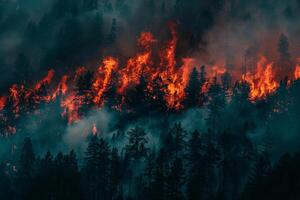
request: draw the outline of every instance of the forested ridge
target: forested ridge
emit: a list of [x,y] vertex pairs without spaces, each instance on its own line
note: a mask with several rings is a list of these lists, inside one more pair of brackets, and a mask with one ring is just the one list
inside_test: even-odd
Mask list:
[[227,0],[200,1],[196,0],[48,0],[0,1],[0,200],[192,200],[277,199],[300,200],[300,81],[299,16],[300,4],[298,0],[279,1],[269,0],[264,1],[254,0],[237,1]]

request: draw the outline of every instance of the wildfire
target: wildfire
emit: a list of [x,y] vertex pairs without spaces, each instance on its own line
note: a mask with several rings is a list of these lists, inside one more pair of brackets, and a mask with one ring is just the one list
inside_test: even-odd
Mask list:
[[128,86],[138,84],[141,76],[143,74],[150,74],[151,72],[151,53],[152,55],[151,45],[156,41],[151,33],[147,32],[142,32],[138,40],[138,44],[141,50],[142,51],[127,61],[127,65],[122,69],[120,70],[119,75],[119,82],[120,86],[118,90],[118,92],[124,94],[124,93],[128,87]]
[[47,77],[45,77],[35,85],[35,90],[37,90],[41,89],[42,86],[46,84],[50,84],[51,81],[54,76],[54,70],[50,69],[52,70],[49,70],[46,76]]
[[294,77],[296,80],[300,78],[300,66],[296,66],[294,73]]
[[68,76],[66,75],[64,75],[61,80],[57,87],[57,88],[52,95],[52,100],[54,100],[57,96],[61,94],[62,95],[66,95],[68,88],[67,82],[68,78]]
[[106,90],[109,83],[111,79],[112,73],[118,66],[118,62],[115,58],[109,57],[103,60],[102,66],[99,67],[97,73],[97,77],[94,82],[93,84],[93,88],[95,92],[96,90],[96,95],[93,99],[93,102],[98,105],[103,106],[103,95]]
[[81,120],[80,119],[80,117],[78,111],[82,104],[82,102],[79,95],[78,97],[73,91],[66,99],[62,100],[61,105],[62,108],[64,108],[64,110],[62,114],[63,117],[67,117],[69,125],[70,124],[73,122]]
[[97,135],[98,131],[95,123],[93,123],[92,132],[92,133],[94,136]]
[[4,106],[5,108],[6,101],[6,97],[4,96],[0,96],[0,110],[3,110]]
[[[63,111],[62,116],[66,118],[69,124],[79,121],[82,116],[81,110],[92,107],[101,108],[106,105],[107,100],[105,95],[109,88],[115,87],[114,94],[118,101],[117,105],[112,105],[112,109],[121,110],[126,102],[126,94],[128,90],[133,89],[138,85],[143,78],[146,85],[147,95],[153,100],[162,99],[170,110],[179,110],[184,108],[183,103],[186,95],[185,90],[188,84],[190,75],[193,68],[197,66],[195,58],[176,58],[176,52],[178,37],[176,30],[176,24],[171,23],[169,24],[171,36],[170,40],[165,43],[162,48],[154,49],[154,44],[159,43],[150,32],[142,32],[137,40],[138,44],[138,52],[127,60],[122,62],[122,59],[108,56],[101,61],[96,71],[91,71],[84,67],[78,67],[74,73],[68,74],[61,77],[60,81],[53,87],[54,70],[49,70],[46,76],[39,81],[32,87],[27,88],[23,85],[19,85],[15,84],[10,87],[7,96],[0,96],[0,111],[4,109],[10,109],[17,117],[24,106],[27,113],[31,109],[37,109],[40,103],[58,100]],[[249,100],[255,101],[264,98],[275,91],[280,86],[275,77],[275,73],[273,63],[268,61],[265,57],[261,56],[257,64],[255,72],[248,72],[241,77],[235,77],[235,80],[240,80],[244,81],[249,85],[250,89]],[[225,65],[215,64],[207,67],[207,74],[199,92],[205,93],[209,90],[212,80],[216,80],[215,77],[219,77],[227,72]],[[296,65],[294,73],[294,79],[300,79],[300,65]],[[97,133],[97,128],[94,123],[92,130],[93,134]],[[10,126],[11,128],[7,128],[10,132],[15,133],[14,126]],[[83,88],[78,87],[81,83],[86,84]],[[157,93],[161,94],[161,98],[158,98]],[[88,80],[84,77],[88,75]]]
[[255,74],[247,73],[243,76],[244,81],[245,81],[249,84],[250,88],[250,100],[254,100],[265,97],[269,94],[274,92],[278,87],[279,85],[276,81],[274,77],[273,67],[273,63],[268,63],[266,58],[262,56],[257,64],[257,69]]

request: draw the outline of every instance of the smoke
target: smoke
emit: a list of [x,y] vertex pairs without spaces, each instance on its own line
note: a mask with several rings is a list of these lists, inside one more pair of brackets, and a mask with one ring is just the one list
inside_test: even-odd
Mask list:
[[100,137],[104,137],[105,138],[109,137],[111,132],[113,131],[116,124],[115,124],[117,120],[116,114],[112,112],[108,112],[106,109],[102,109],[99,111],[94,111],[80,121],[68,126],[67,125],[66,132],[63,137],[63,142],[70,148],[68,149],[73,149],[77,151],[78,152],[82,153],[86,150],[88,140],[93,133],[93,126],[95,126],[97,130],[96,134]]
[[278,58],[278,42],[280,34],[284,34],[289,38],[290,44],[290,52],[293,58],[299,57],[299,46],[295,45],[300,41],[297,35],[299,31],[297,24],[299,24],[299,1],[290,0],[290,1],[235,1],[226,1],[223,11],[211,30],[205,34],[205,41],[207,41],[207,45],[206,49],[208,54],[208,60],[211,62],[215,62],[221,65],[226,65],[229,67],[235,67],[240,70],[245,64],[245,56],[247,51],[252,50],[254,55],[263,55],[272,61],[276,61]]
[[[299,48],[299,13],[300,5],[297,0],[281,1],[276,0],[258,1],[247,0],[243,1],[213,1],[209,3],[200,3],[196,0],[186,1],[165,0],[151,1],[127,0],[124,4],[118,5],[116,0],[111,2],[113,9],[109,11],[103,11],[101,6],[95,10],[80,12],[73,14],[66,11],[56,12],[53,8],[57,0],[44,1],[34,0],[20,1],[16,0],[1,2],[0,7],[0,27],[2,31],[0,35],[0,61],[2,74],[0,82],[0,91],[5,93],[11,84],[20,81],[17,75],[20,70],[15,64],[16,59],[20,53],[25,54],[30,64],[28,68],[31,80],[39,79],[50,67],[61,73],[73,70],[76,65],[95,66],[103,56],[110,54],[126,58],[132,56],[136,49],[134,45],[138,36],[141,31],[151,31],[157,39],[164,41],[170,37],[167,25],[167,21],[175,21],[178,25],[179,45],[177,50],[178,58],[186,55],[195,56],[197,65],[206,64],[225,66],[240,70],[244,64],[246,51],[251,51],[254,55],[263,54],[271,60],[276,60],[278,56],[277,47],[279,37],[282,32],[290,39],[290,52],[293,58],[298,57]],[[94,123],[97,127],[99,135],[109,139],[117,132],[119,124],[122,124],[121,132],[126,132],[137,125],[143,127],[148,134],[150,147],[159,146],[161,130],[165,131],[176,122],[180,122],[190,132],[196,129],[203,133],[207,131],[206,122],[208,111],[203,109],[192,109],[183,113],[164,116],[143,117],[129,121],[124,125],[123,118],[117,113],[103,109],[91,112],[80,121],[69,126],[62,120],[60,107],[56,105],[48,105],[39,109],[38,113],[23,118],[18,122],[22,128],[10,140],[1,140],[0,146],[4,149],[1,153],[0,157],[7,155],[15,144],[18,148],[22,140],[29,135],[32,139],[36,150],[41,154],[48,150],[55,152],[73,149],[83,153]],[[286,118],[282,117],[270,122],[270,130],[274,135],[277,155],[287,150],[293,151],[298,148],[298,132],[297,122],[291,117]],[[68,43],[63,44],[67,38],[63,28],[67,23],[69,18],[85,24],[98,14],[103,18],[101,47],[91,48],[97,35],[84,40],[85,36],[94,34],[90,29],[80,30],[89,26],[79,26],[79,38],[79,45],[74,47]],[[117,23],[116,41],[108,46],[104,41],[110,33],[113,18]],[[266,129],[264,124],[260,124],[251,134],[254,141],[265,133]],[[111,144],[122,148],[127,141],[126,138]],[[33,22],[35,28],[29,29],[29,22]],[[288,131],[290,134],[282,134]]]

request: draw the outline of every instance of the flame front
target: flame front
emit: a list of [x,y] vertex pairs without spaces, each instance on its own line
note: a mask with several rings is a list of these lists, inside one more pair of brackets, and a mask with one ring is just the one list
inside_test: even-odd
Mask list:
[[[188,84],[190,75],[193,68],[197,63],[195,58],[181,58],[176,57],[176,51],[178,40],[178,36],[176,30],[176,24],[170,23],[170,28],[171,38],[162,47],[157,49],[158,40],[149,32],[142,32],[137,40],[138,44],[138,52],[127,60],[122,62],[122,59],[109,56],[103,59],[95,72],[91,72],[87,67],[78,67],[73,73],[62,76],[55,88],[52,84],[54,77],[54,70],[49,70],[46,76],[39,81],[32,87],[27,88],[23,85],[14,84],[10,88],[7,96],[0,96],[0,111],[4,109],[9,109],[18,117],[21,111],[29,112],[33,109],[37,109],[39,104],[59,100],[63,111],[62,116],[66,118],[69,124],[79,121],[82,116],[81,110],[85,107],[92,107],[101,108],[105,106],[107,101],[106,97],[106,93],[111,86],[115,87],[115,96],[117,103],[111,107],[121,110],[126,102],[126,95],[129,90],[134,90],[140,83],[143,77],[146,86],[147,94],[154,102],[158,99],[156,95],[158,89],[166,106],[170,110],[177,110],[184,109],[185,90]],[[241,80],[247,83],[250,89],[249,99],[255,101],[266,97],[274,92],[279,87],[279,83],[275,76],[274,63],[269,61],[262,55],[257,63],[255,72],[247,72],[241,77],[235,77],[235,80]],[[207,93],[215,77],[219,77],[228,71],[225,65],[214,64],[207,67],[207,79],[202,83],[200,93]],[[78,91],[78,82],[90,72],[90,86],[82,91]],[[296,65],[293,79],[300,79],[300,65]],[[13,125],[9,129],[11,133],[15,132]],[[93,126],[94,133],[97,126]],[[84,79],[84,83],[89,82]]]
[[266,58],[262,56],[257,64],[257,68],[255,74],[250,74],[252,73],[248,72],[243,76],[244,81],[245,81],[249,84],[250,88],[250,100],[254,100],[265,97],[269,94],[273,93],[278,87],[279,85],[276,81],[274,76],[273,67],[273,63],[268,63]]

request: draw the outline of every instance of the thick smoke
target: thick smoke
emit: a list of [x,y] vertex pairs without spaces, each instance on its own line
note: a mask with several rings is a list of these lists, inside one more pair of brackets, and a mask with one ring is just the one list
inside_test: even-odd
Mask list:
[[221,65],[226,65],[229,67],[237,67],[240,71],[245,64],[245,58],[249,52],[257,56],[261,55],[265,56],[272,61],[277,61],[278,57],[278,43],[281,33],[287,36],[290,42],[290,52],[293,59],[297,58],[299,55],[299,46],[295,44],[299,42],[298,34],[299,30],[298,26],[299,22],[299,2],[294,0],[286,1],[278,1],[227,1],[224,6],[224,10],[214,25],[212,29],[205,34],[205,40],[207,43],[206,49],[208,54],[208,60]]

